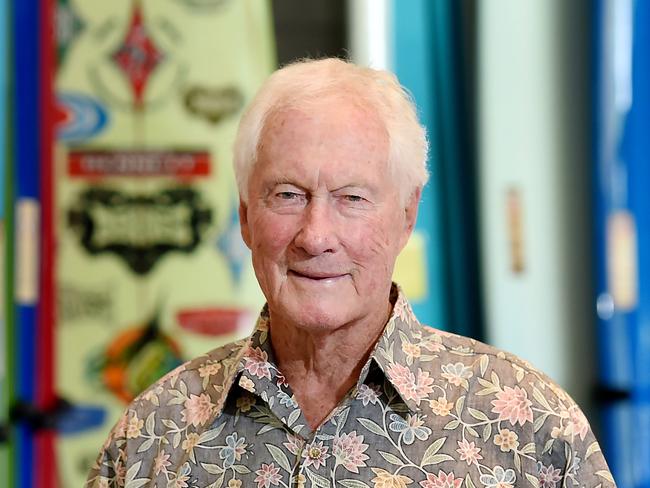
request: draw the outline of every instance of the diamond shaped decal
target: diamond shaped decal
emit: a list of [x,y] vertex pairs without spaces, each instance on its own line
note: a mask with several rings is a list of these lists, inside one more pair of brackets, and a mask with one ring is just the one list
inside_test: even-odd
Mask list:
[[157,48],[145,27],[140,3],[136,2],[133,10],[129,28],[122,43],[111,56],[112,60],[125,74],[132,88],[135,108],[143,107],[144,95],[148,79],[157,66],[164,59],[164,54]]

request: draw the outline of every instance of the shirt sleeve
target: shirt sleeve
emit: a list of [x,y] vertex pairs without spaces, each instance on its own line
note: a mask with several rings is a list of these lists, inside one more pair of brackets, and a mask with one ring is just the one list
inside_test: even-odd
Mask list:
[[127,462],[126,455],[126,447],[129,412],[128,409],[118,421],[113,428],[101,449],[99,454],[89,473],[85,484],[85,488],[100,488],[119,487],[124,486]]
[[563,482],[562,486],[567,486],[594,487],[601,486],[602,488],[617,487],[604,457],[600,447],[590,428],[589,428],[583,439],[579,434],[565,439],[566,465]]
[[538,457],[537,469],[540,488],[554,486],[560,487],[615,488],[616,485],[602,452],[585,416],[578,406],[571,401],[567,408],[559,411],[559,424],[553,427],[551,431],[544,434],[545,439],[541,439],[537,447],[542,450]]

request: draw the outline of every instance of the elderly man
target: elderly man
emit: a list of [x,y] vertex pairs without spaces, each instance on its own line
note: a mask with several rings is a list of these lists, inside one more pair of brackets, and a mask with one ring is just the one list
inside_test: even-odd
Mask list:
[[136,399],[112,431],[90,475],[87,486],[230,487],[394,487],[419,486],[427,488],[613,486],[613,481],[583,413],[559,387],[522,360],[470,339],[420,326],[398,286],[390,282],[394,263],[414,227],[422,185],[426,184],[426,138],[411,101],[392,74],[358,67],[337,59],[295,63],[276,72],[264,85],[241,120],[235,148],[235,168],[241,197],[240,212],[242,237],[251,250],[256,276],[267,300],[252,337],[215,350],[176,369]]

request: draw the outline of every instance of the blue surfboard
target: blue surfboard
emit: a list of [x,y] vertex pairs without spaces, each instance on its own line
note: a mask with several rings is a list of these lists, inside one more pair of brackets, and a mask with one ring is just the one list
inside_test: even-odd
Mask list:
[[598,4],[595,27],[596,78],[595,101],[595,214],[598,322],[600,353],[600,375],[603,418],[603,448],[618,486],[624,488],[650,487],[650,340],[650,211],[650,169],[648,162],[650,155],[650,62],[646,52],[650,37],[650,5],[646,2],[602,0]]
[[[35,376],[37,324],[40,214],[39,203],[40,183],[39,176],[40,156],[39,135],[40,131],[39,116],[39,35],[40,31],[39,4],[38,0],[25,0],[13,3],[13,40],[12,59],[14,79],[12,97],[15,109],[12,116],[14,157],[13,186],[13,204],[15,231],[15,250],[14,269],[15,279],[14,300],[17,359],[15,363],[16,400],[32,405],[35,400]],[[34,484],[34,448],[32,427],[24,423],[19,423],[16,430],[16,486],[31,488]]]

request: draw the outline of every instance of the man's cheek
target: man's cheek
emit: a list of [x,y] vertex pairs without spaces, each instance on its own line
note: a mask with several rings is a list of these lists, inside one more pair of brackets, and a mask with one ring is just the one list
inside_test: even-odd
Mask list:
[[387,257],[388,251],[390,248],[390,241],[385,234],[374,232],[369,235],[366,235],[360,242],[359,247],[363,254],[368,256],[369,259],[376,259],[380,257]]

